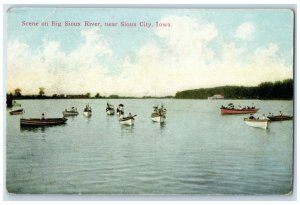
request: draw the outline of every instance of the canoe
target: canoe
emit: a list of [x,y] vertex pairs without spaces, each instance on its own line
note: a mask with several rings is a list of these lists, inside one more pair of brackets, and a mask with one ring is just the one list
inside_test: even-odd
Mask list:
[[245,118],[244,120],[246,124],[252,127],[260,128],[264,129],[268,129],[271,122],[269,119],[253,119]]
[[92,112],[90,111],[84,111],[83,114],[88,117],[90,117],[92,114]]
[[134,118],[136,115],[132,116],[128,117],[130,116],[127,117],[120,117],[119,121],[121,124],[128,125],[133,125],[134,123]]
[[63,124],[68,120],[65,118],[43,118],[45,119],[39,118],[34,118],[26,119],[22,118],[21,120],[20,118],[20,125],[23,126],[51,126]]
[[244,109],[232,109],[224,108],[220,108],[221,112],[221,114],[225,115],[228,114],[246,114],[255,113],[260,109],[256,108],[252,109],[253,108],[246,109],[248,108]]
[[152,113],[151,116],[152,121],[155,122],[161,123],[165,122],[166,116],[162,114],[156,113]]
[[280,121],[291,120],[294,118],[291,116],[279,115],[277,116],[268,116],[268,120],[269,119],[272,121]]
[[92,115],[92,111],[91,106],[90,107],[88,103],[84,109],[84,112],[83,113],[86,117],[90,117]]
[[123,104],[119,104],[119,105],[116,110],[118,116],[120,116],[124,114],[124,105]]
[[17,109],[19,110],[15,110],[8,112],[11,114],[9,115],[14,115],[23,114],[24,110],[22,109]]
[[106,111],[107,115],[114,115],[115,111],[114,112],[114,108],[106,108]]
[[63,115],[64,117],[71,116],[75,116],[79,114],[77,111],[63,111]]

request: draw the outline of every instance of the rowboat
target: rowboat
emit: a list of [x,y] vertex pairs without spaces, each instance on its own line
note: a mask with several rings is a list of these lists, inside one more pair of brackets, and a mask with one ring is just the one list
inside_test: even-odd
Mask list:
[[92,114],[92,110],[90,106],[89,105],[88,103],[84,109],[84,110],[83,114],[87,117],[90,117]]
[[75,116],[79,114],[77,111],[77,108],[72,107],[71,110],[67,110],[67,108],[64,112],[63,110],[63,115],[64,117],[71,116]]
[[153,122],[156,122],[161,123],[165,122],[166,116],[166,110],[162,105],[161,108],[158,108],[158,106],[154,106],[154,112],[151,114],[151,118]]
[[107,115],[114,115],[115,111],[114,110],[114,106],[108,103],[107,104],[106,111]]
[[275,116],[267,116],[269,120],[270,119],[272,121],[279,121],[292,120],[293,118],[293,116],[279,115]]
[[253,127],[265,129],[268,129],[271,122],[268,118],[261,119],[257,118],[252,117],[254,118],[248,117],[250,118],[244,118],[245,123],[250,126]]
[[129,125],[133,125],[134,123],[134,117],[137,115],[131,116],[131,115],[130,113],[128,117],[123,117],[123,115],[120,116],[119,120],[120,124]]
[[124,114],[124,105],[123,104],[119,104],[117,110],[117,115],[119,116]]
[[14,115],[23,114],[24,112],[24,110],[22,109],[17,109],[19,110],[15,110],[8,112],[11,114],[9,115]]
[[23,126],[51,126],[63,124],[68,120],[65,118],[34,118],[26,119],[22,118],[21,120],[20,118],[20,125]]
[[248,114],[255,113],[260,109],[258,108],[253,107],[255,106],[249,107],[249,106],[241,108],[235,108],[233,104],[231,103],[229,103],[228,106],[224,107],[225,106],[221,106],[220,111],[221,109],[221,114],[225,115],[230,114]]
[[151,116],[152,121],[155,122],[161,123],[165,122],[166,116],[161,114],[156,113],[152,113]]
[[228,114],[248,114],[255,113],[260,109],[256,108],[258,109],[232,109],[220,108],[221,112],[221,114],[225,115]]

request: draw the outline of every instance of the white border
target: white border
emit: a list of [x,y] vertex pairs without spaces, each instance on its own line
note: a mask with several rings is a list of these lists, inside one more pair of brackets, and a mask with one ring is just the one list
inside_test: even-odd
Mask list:
[[[104,203],[114,204],[123,201],[122,203],[129,204],[141,203],[138,201],[143,201],[143,203],[161,201],[158,203],[164,203],[166,202],[171,204],[186,203],[193,204],[199,201],[211,204],[221,203],[222,204],[239,204],[243,201],[249,201],[245,203],[257,201],[262,201],[259,203],[255,202],[255,204],[267,203],[273,201],[272,203],[281,204],[285,204],[296,203],[298,194],[299,192],[296,186],[298,183],[297,175],[298,171],[297,168],[298,160],[296,148],[298,144],[297,137],[297,127],[295,127],[295,156],[297,161],[295,164],[294,192],[292,196],[101,196],[95,195],[91,196],[87,195],[82,196],[78,195],[8,195],[5,190],[4,186],[5,178],[4,173],[5,153],[5,149],[0,153],[0,162],[2,166],[0,170],[0,190],[3,194],[0,203],[7,204],[14,204],[19,203],[32,204],[41,203],[40,200],[47,204],[52,202],[57,203],[78,204],[100,204],[96,201],[107,201]],[[250,2],[243,2],[235,0],[226,1],[218,0],[203,1],[191,0],[178,0],[174,1],[162,0],[151,0],[150,2],[138,0],[112,0],[105,2],[106,1],[88,0],[83,1],[67,0],[47,0],[43,3],[37,0],[4,0],[2,3],[2,8],[0,18],[0,29],[4,31],[5,22],[4,21],[4,6],[12,5],[33,6],[61,6],[66,7],[70,6],[75,7],[87,7],[91,6],[114,7],[164,7],[181,8],[183,7],[208,8],[281,8],[287,6],[293,6],[296,11],[298,3],[296,0],[277,1],[271,0],[253,0]],[[6,106],[5,101],[5,72],[2,66],[1,78],[4,82],[0,83],[2,92],[0,92],[1,97],[2,97],[0,113],[2,117],[0,121],[0,130],[3,135],[0,141],[0,147],[5,148],[5,127],[4,111]],[[1,43],[3,50],[3,54],[0,59],[3,66],[4,64],[4,60],[5,50],[4,46],[6,42],[2,34],[2,39]],[[295,73],[294,77],[295,81],[295,91],[298,91],[297,85],[298,73],[295,59]],[[297,32],[295,35],[295,58],[298,59],[297,46]],[[295,96],[295,114],[298,106],[298,96],[297,92]],[[296,29],[298,26],[297,15],[295,16],[296,24]],[[295,119],[295,125],[298,120],[298,114]]]

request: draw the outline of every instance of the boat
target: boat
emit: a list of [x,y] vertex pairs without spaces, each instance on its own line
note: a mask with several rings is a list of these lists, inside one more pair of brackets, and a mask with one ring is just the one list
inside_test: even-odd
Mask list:
[[31,127],[40,126],[51,126],[64,124],[67,120],[66,118],[34,118],[26,119],[22,118],[21,120],[20,118],[20,125],[23,126],[33,126]]
[[260,109],[258,108],[253,107],[255,106],[249,107],[249,106],[241,108],[239,105],[239,108],[235,108],[233,104],[231,103],[229,103],[226,107],[222,105],[220,109],[221,110],[221,114],[225,115],[232,114],[248,114],[255,113]]
[[119,116],[124,114],[124,105],[123,104],[119,104],[116,110],[117,110],[117,115]]
[[64,117],[71,116],[75,116],[79,114],[77,111],[77,108],[72,107],[71,110],[64,109],[66,110],[64,112],[63,110],[63,115]]
[[151,118],[153,122],[156,122],[161,123],[165,122],[166,116],[166,110],[162,105],[161,108],[157,108],[159,107],[157,106],[152,107],[154,108],[154,112],[151,114]]
[[107,115],[114,115],[115,112],[114,107],[114,106],[108,103],[107,104],[106,111]]
[[19,110],[15,110],[8,112],[11,114],[9,115],[14,115],[23,114],[25,111],[22,109],[17,109]]
[[134,117],[137,115],[132,116],[129,112],[129,116],[125,117],[122,116],[124,115],[120,115],[119,121],[121,124],[128,125],[133,125],[134,123],[134,119],[135,121]]
[[260,118],[255,118],[255,117],[251,115],[250,117],[246,118],[244,118],[245,123],[250,126],[253,127],[265,129],[268,129],[271,122],[272,121],[267,118],[263,116],[260,120]]
[[274,115],[270,113],[270,114],[266,117],[272,121],[279,121],[292,120],[293,118],[293,116],[283,115],[281,111],[280,110],[280,114],[279,115],[275,115],[274,117]]
[[90,106],[89,105],[88,103],[84,109],[84,112],[83,112],[85,116],[90,117],[92,114],[92,110]]

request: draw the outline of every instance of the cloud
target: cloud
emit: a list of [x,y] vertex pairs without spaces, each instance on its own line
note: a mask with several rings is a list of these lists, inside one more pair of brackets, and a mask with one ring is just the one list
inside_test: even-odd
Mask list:
[[[7,56],[7,88],[11,91],[18,87],[22,89],[22,93],[37,94],[39,87],[46,87],[46,94],[63,93],[81,93],[90,92],[94,94],[98,92],[102,95],[116,94],[126,96],[159,96],[174,95],[178,91],[189,89],[227,85],[256,85],[264,81],[280,80],[293,77],[293,67],[286,65],[283,57],[279,55],[280,45],[276,43],[262,46],[252,50],[246,47],[242,47],[233,40],[220,43],[218,39],[219,32],[215,24],[196,18],[185,16],[168,16],[158,20],[162,22],[171,22],[172,27],[166,28],[156,28],[152,39],[148,39],[133,55],[117,56],[124,59],[118,74],[112,74],[109,70],[113,65],[103,63],[103,59],[112,57],[114,53],[104,35],[98,29],[85,30],[80,33],[85,42],[70,52],[64,52],[59,42],[44,40],[41,50],[33,50],[26,44],[17,40],[8,43]],[[243,33],[250,38],[253,29]],[[246,28],[243,23],[239,28]],[[214,53],[217,49],[218,54]]]
[[110,83],[110,78],[106,76],[109,69],[103,65],[99,59],[102,57],[108,57],[112,55],[112,51],[109,46],[107,41],[98,29],[89,29],[81,32],[81,35],[84,40],[83,44],[79,45],[76,49],[69,53],[64,52],[61,48],[59,42],[44,40],[43,47],[39,50],[33,50],[26,44],[17,40],[8,43],[7,56],[7,86],[8,90],[12,91],[17,87],[21,88],[23,93],[28,93],[33,94],[38,92],[38,87],[46,87],[46,94],[63,93],[71,93],[96,92],[98,81],[104,83]]
[[253,33],[254,35],[255,29],[256,29],[254,24],[250,22],[245,22],[241,24],[237,29],[235,35],[236,37],[241,39],[244,40],[249,40],[253,38]]

